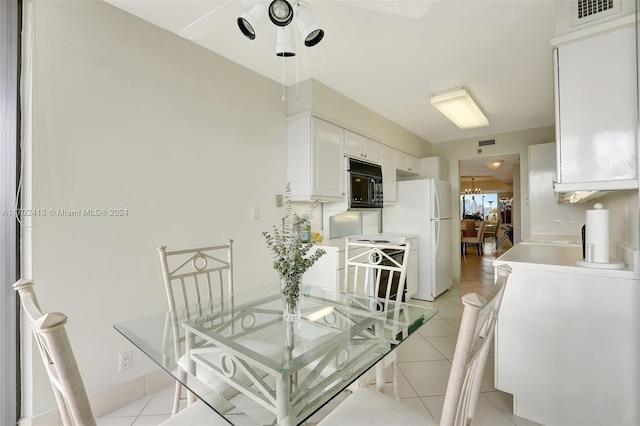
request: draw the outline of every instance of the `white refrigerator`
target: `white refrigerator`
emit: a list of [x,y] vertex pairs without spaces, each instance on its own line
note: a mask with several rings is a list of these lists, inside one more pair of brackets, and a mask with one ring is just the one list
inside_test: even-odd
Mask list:
[[416,179],[397,182],[397,204],[390,206],[385,206],[382,211],[383,221],[383,232],[410,234],[418,235],[418,292],[412,297],[421,300],[432,301],[441,294],[452,286],[452,266],[451,187],[451,183],[432,179]]

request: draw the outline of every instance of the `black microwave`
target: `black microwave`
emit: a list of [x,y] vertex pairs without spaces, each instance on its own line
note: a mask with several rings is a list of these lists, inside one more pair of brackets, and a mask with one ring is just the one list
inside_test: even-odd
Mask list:
[[381,166],[349,158],[348,163],[349,206],[351,208],[383,208],[383,197],[382,174]]

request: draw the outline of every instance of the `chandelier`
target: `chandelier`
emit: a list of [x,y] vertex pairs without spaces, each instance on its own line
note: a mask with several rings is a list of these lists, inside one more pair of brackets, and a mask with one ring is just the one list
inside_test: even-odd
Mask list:
[[324,30],[320,28],[315,19],[308,3],[304,1],[274,0],[261,0],[248,11],[237,18],[237,23],[242,34],[250,40],[254,40],[266,22],[268,15],[270,22],[276,26],[276,42],[275,55],[282,57],[296,56],[296,47],[294,41],[294,26],[289,24],[294,23],[305,46],[310,47],[317,45],[324,38]]
[[475,194],[481,194],[482,190],[479,188],[475,188],[475,179],[473,176],[471,179],[472,187],[469,189],[465,189],[465,195],[472,195],[472,199],[475,200]]

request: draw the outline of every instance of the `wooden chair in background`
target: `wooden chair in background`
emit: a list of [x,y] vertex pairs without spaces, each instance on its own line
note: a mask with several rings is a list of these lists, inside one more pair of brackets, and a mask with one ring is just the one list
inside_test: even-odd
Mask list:
[[499,244],[498,238],[498,234],[500,230],[501,223],[501,219],[499,217],[497,221],[497,222],[486,226],[484,235],[484,239],[491,238],[495,239],[494,240],[495,246],[496,248]]
[[463,254],[466,254],[466,249],[468,245],[477,245],[477,250],[479,256],[483,254],[484,233],[485,233],[486,221],[481,221],[478,226],[478,230],[476,236],[464,236],[461,238],[462,250]]

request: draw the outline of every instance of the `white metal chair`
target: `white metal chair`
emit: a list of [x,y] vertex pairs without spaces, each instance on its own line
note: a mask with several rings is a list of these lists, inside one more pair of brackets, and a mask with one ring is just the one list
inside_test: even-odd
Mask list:
[[468,244],[476,245],[477,249],[478,255],[483,255],[483,248],[484,236],[486,225],[486,221],[481,221],[478,226],[478,233],[474,236],[466,236],[461,238],[461,242],[463,247],[463,254],[466,254],[466,248]]
[[[158,250],[160,258],[168,304],[170,311],[174,312],[178,309],[193,306],[202,307],[204,303],[210,301],[214,298],[226,296],[233,294],[233,240],[229,239],[227,244],[214,246],[171,251],[167,251],[166,246],[160,246]],[[179,375],[186,376],[186,361],[183,356],[185,347],[184,333],[180,331],[180,325],[172,320],[170,337],[174,339],[175,357],[179,365]],[[180,381],[176,382],[172,414],[176,415],[179,410],[182,388]]]
[[42,313],[33,288],[33,280],[21,279],[13,287],[19,293],[24,311],[30,319],[34,336],[52,386],[62,421],[64,425],[84,425],[89,426],[96,425],[96,423],[65,327],[68,318],[62,313]]
[[[496,322],[507,280],[511,270],[507,265],[497,267],[497,280],[486,298],[472,292],[462,297],[464,309],[445,397],[441,419],[439,424],[445,426],[455,425],[466,426],[471,424],[475,414],[481,383],[495,330]],[[433,421],[414,411],[409,407],[381,393],[365,387],[357,391],[348,397],[322,421],[317,426],[347,425],[351,426],[366,425],[432,425]]]
[[[22,279],[14,284],[14,289],[19,293],[23,307],[32,324],[33,333],[53,389],[63,426],[96,426],[96,421],[73,352],[65,327],[67,316],[59,312],[42,314],[33,286],[33,280]],[[158,426],[173,426],[228,425],[228,422],[201,402],[189,406],[173,417]]]
[[[395,299],[402,300],[406,283],[407,263],[411,245],[409,241],[404,245],[362,242],[354,241],[347,237],[345,245],[345,285],[348,292],[383,298],[377,309],[386,309],[389,301]],[[363,374],[357,381],[350,385],[349,389],[355,391],[362,387],[367,387],[375,377],[377,389],[382,392],[384,385],[385,368],[392,367],[392,380],[395,398],[399,399],[397,363],[397,356],[394,350],[376,365],[375,374],[372,369]],[[402,260],[397,260],[400,255]]]

